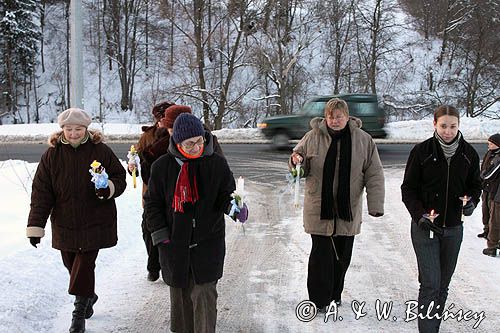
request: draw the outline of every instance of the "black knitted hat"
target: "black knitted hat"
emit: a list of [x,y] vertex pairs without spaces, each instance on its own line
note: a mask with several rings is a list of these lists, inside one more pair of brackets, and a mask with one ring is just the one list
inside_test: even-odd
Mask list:
[[495,133],[497,134],[494,134],[488,138],[488,142],[489,141],[493,143],[497,146],[500,147],[500,135],[499,133]]

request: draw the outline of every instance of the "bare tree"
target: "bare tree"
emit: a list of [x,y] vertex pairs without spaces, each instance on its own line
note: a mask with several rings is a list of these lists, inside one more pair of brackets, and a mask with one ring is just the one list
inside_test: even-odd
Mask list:
[[[214,129],[220,129],[229,113],[233,111],[240,101],[251,89],[251,84],[241,89],[235,89],[234,78],[238,70],[247,65],[244,62],[246,50],[242,48],[242,42],[245,35],[249,33],[247,20],[249,20],[248,9],[252,1],[230,1],[214,4],[210,1],[194,0],[191,7],[184,1],[176,1],[176,15],[169,15],[171,22],[187,44],[183,54],[187,55],[187,62],[195,64],[196,70],[192,72],[194,80],[187,83],[183,82],[176,87],[176,94],[183,98],[193,99],[201,102],[203,118],[206,125]],[[185,18],[182,22],[179,17]],[[177,20],[172,19],[177,16]]]
[[[359,20],[355,20],[358,26],[356,32],[358,54],[360,62],[366,73],[367,85],[370,92],[376,94],[377,92],[377,78],[379,74],[378,70],[380,62],[384,61],[387,54],[395,51],[393,44],[396,33],[395,29],[396,25],[393,15],[393,6],[385,3],[383,0],[374,0],[373,6],[366,2],[361,7],[358,3],[356,15]],[[365,31],[369,34],[369,39],[365,39]]]
[[357,0],[327,0],[319,3],[317,8],[318,14],[327,32],[324,36],[323,44],[327,53],[327,62],[332,63],[333,93],[338,94],[341,89],[341,81],[343,77],[348,76],[350,71],[349,64],[345,56],[346,51],[355,45],[350,45],[353,36],[352,32],[353,18],[353,12],[355,8]]
[[[298,0],[270,0],[261,15],[263,24],[262,29],[253,34],[255,46],[251,49],[255,56],[253,60],[260,76],[261,84],[260,89],[264,95],[262,99],[266,101],[269,108],[268,112],[272,114],[287,114],[291,112],[295,95],[300,89],[301,85],[305,85],[307,77],[299,61],[309,47],[320,35],[318,20],[310,2]],[[271,100],[275,100],[274,104]]]
[[460,44],[459,49],[462,61],[457,69],[460,74],[456,77],[458,82],[466,92],[464,103],[467,115],[473,117],[481,114],[492,105],[500,100],[498,92],[500,75],[498,68],[500,64],[500,57],[498,53],[498,44],[500,33],[500,28],[498,24],[500,17],[499,10],[500,4],[481,0],[475,0],[471,5],[469,13],[463,20],[467,22],[461,32],[462,38],[456,41]]
[[106,32],[108,55],[118,66],[118,74],[120,79],[121,95],[120,105],[122,110],[133,110],[134,85],[135,77],[139,70],[137,60],[140,43],[140,32],[139,27],[140,15],[145,8],[145,0],[104,0],[103,5],[104,12],[103,19],[103,25]]

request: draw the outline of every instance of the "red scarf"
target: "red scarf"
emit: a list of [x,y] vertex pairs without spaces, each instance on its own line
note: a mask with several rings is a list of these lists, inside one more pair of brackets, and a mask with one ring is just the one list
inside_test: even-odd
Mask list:
[[179,212],[184,213],[183,203],[195,203],[199,198],[196,179],[196,175],[193,175],[193,185],[191,188],[191,183],[189,179],[188,163],[184,163],[181,168],[176,184],[173,202],[172,203],[172,207],[174,208],[174,212]]

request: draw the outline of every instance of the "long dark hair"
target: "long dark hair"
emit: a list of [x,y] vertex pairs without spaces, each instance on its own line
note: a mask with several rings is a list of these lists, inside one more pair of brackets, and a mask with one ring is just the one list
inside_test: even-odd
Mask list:
[[434,113],[434,122],[438,123],[437,122],[438,118],[445,115],[453,116],[458,118],[459,121],[460,119],[460,115],[456,108],[452,106],[448,105],[442,105],[437,107]]

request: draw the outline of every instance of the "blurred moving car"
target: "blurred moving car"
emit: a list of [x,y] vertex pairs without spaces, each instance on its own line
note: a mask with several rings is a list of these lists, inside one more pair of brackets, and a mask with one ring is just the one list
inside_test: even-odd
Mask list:
[[310,130],[310,122],[313,117],[323,117],[325,104],[332,98],[337,97],[346,101],[348,105],[350,115],[361,119],[362,123],[362,129],[375,138],[384,138],[387,134],[383,127],[385,123],[385,113],[382,107],[379,106],[377,96],[373,94],[341,94],[339,95],[319,96],[310,99],[305,103],[297,114],[269,117],[264,119],[258,126],[266,137],[272,140],[272,144],[277,148],[283,148],[288,147],[290,140],[302,138],[305,133]]

